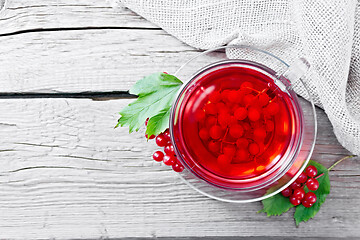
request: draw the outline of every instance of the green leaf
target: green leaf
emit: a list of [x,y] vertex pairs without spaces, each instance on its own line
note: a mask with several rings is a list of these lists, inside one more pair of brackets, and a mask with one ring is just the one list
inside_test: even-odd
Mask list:
[[295,207],[290,203],[289,198],[284,197],[281,193],[279,193],[269,198],[262,200],[263,207],[264,208],[258,212],[263,212],[267,213],[267,216],[278,216],[282,214],[283,213],[287,212],[290,208]]
[[[325,202],[327,196],[330,192],[330,182],[329,178],[328,169],[326,168],[322,165],[321,164],[314,161],[310,160],[309,164],[306,166],[308,166],[312,165],[316,167],[318,171],[318,176],[323,175],[317,179],[319,183],[319,188],[315,191],[311,191],[314,192],[317,198],[317,200],[312,207],[308,208],[306,208],[302,205],[297,206],[296,209],[294,216],[296,223],[296,225],[300,225],[298,224],[303,221],[305,222],[314,217],[320,209],[321,205]],[[305,186],[305,191],[308,192],[308,190]]]
[[158,114],[149,119],[147,127],[146,133],[148,136],[155,135],[164,131],[168,128],[169,128],[169,123],[170,113],[171,107],[168,107],[159,112]]
[[[141,79],[130,89],[130,93],[138,95],[138,98],[120,111],[121,116],[116,126],[129,126],[129,132],[138,131],[140,127],[144,124],[146,119],[149,118],[149,123],[151,123],[152,128],[148,131],[155,135],[169,127],[169,112],[176,94],[182,84],[182,82],[174,76],[163,73],[155,73]],[[155,116],[156,121],[151,119]]]

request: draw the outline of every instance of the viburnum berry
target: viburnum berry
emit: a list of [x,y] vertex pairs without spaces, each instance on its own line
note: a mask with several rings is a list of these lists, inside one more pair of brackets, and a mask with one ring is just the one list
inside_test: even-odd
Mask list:
[[292,190],[292,189],[288,187],[289,188],[285,188],[281,193],[284,197],[290,197],[291,196],[293,191]]
[[295,181],[296,182],[293,182],[290,186],[290,188],[294,190],[301,187],[301,185]]
[[260,106],[266,106],[264,105],[268,104],[269,100],[270,100],[269,96],[265,93],[261,93],[259,96],[259,100],[258,102]]
[[205,105],[205,113],[213,115],[217,113],[217,111],[216,104],[214,103],[209,103]]
[[258,144],[254,142],[255,143],[251,143],[249,146],[249,150],[250,154],[255,155],[259,153],[260,149]]
[[145,133],[145,137],[148,139],[154,139],[155,137],[155,135],[150,135],[152,136],[148,137],[148,134]]
[[319,188],[319,184],[317,180],[318,179],[312,178],[311,178],[307,180],[306,185],[310,191],[315,191]]
[[163,132],[162,134],[161,132],[156,138],[155,140],[157,145],[160,147],[162,147],[166,146],[166,145],[168,142],[164,136]]
[[203,129],[200,129],[199,133],[199,137],[203,140],[207,140],[209,138],[209,134],[207,129],[205,128],[201,128]]
[[244,91],[245,93],[249,93],[251,92],[253,88],[253,84],[250,82],[245,82],[241,84],[240,89]]
[[317,168],[314,166],[311,165],[307,167],[305,171],[305,172],[307,176],[312,178],[316,176],[317,174]]
[[185,169],[184,168],[181,163],[180,164],[177,160],[172,166],[172,169],[176,172],[181,172]]
[[163,133],[164,135],[165,140],[170,142],[171,140],[169,129],[168,129]]
[[301,184],[306,182],[307,181],[307,177],[305,173],[303,172],[302,172],[297,179],[296,182]]
[[171,144],[166,145],[164,148],[164,152],[167,153],[165,154],[170,156],[171,155],[175,155],[175,153],[174,146]]
[[316,194],[312,192],[309,192],[305,194],[304,199],[305,200],[309,202],[310,203],[314,204],[317,200]]
[[209,97],[209,101],[213,102],[211,103],[216,103],[220,101],[221,99],[221,94],[217,91],[216,91],[212,93],[211,94]]
[[289,200],[291,201],[289,202],[295,206],[299,205],[301,202],[301,200],[296,197],[292,195],[293,196],[290,196]]
[[273,121],[267,121],[265,125],[266,131],[271,132],[273,131],[275,126]]
[[239,138],[238,140],[237,138],[236,145],[236,146],[240,148],[241,147],[246,148],[248,146],[249,142],[246,138]]
[[215,125],[211,127],[209,133],[210,137],[214,139],[218,139],[220,138],[222,134],[222,130],[220,126],[219,125]]
[[304,198],[305,194],[305,193],[304,189],[300,188],[298,188],[294,190],[293,195],[295,197],[301,200]]
[[156,151],[155,153],[154,151],[153,158],[154,160],[160,162],[162,161],[164,157],[164,153],[161,151]]
[[238,120],[244,120],[247,116],[247,112],[246,108],[242,107],[240,107],[236,109],[234,113],[235,118]]
[[254,107],[250,107],[248,110],[248,118],[252,121],[258,121],[260,118],[260,111]]
[[243,127],[239,124],[235,124],[231,126],[230,127],[229,133],[232,137],[237,138],[241,137],[243,135],[244,131]]
[[176,161],[176,160],[175,156],[172,155],[168,156],[170,155],[165,155],[163,159],[164,164],[169,166],[173,165]]
[[220,143],[215,141],[210,141],[208,145],[208,149],[212,152],[218,152],[220,149]]
[[313,204],[308,202],[307,200],[304,200],[301,202],[304,207],[309,208],[312,206],[313,206]]
[[235,155],[236,149],[234,146],[230,145],[229,146],[225,146],[223,149],[224,154],[232,157],[233,156]]

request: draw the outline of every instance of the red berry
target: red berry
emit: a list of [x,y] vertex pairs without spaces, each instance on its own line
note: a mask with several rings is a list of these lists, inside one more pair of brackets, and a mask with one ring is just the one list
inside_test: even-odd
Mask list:
[[305,195],[305,192],[302,188],[298,188],[294,190],[293,195],[295,197],[299,199],[300,200],[302,200],[303,199]]
[[293,196],[290,196],[289,200],[291,201],[289,202],[295,206],[299,205],[301,202],[301,200],[292,195]]
[[167,153],[165,154],[170,156],[171,155],[175,155],[175,153],[174,146],[172,144],[168,144],[170,145],[166,145],[164,148],[164,152]]
[[303,206],[307,208],[311,208],[309,207],[313,206],[313,203],[309,203],[307,200],[303,200],[302,203]]
[[168,156],[170,155],[165,155],[163,159],[164,164],[169,166],[173,165],[176,161],[176,160],[175,156],[172,155]]
[[222,102],[220,102],[216,104],[217,110],[219,114],[229,114],[229,108]]
[[314,204],[317,200],[316,194],[312,192],[307,192],[309,193],[306,193],[304,197],[304,201],[306,201],[311,204]]
[[289,188],[285,188],[281,193],[284,197],[289,197],[292,193],[292,189],[288,187]]
[[256,128],[254,131],[254,138],[258,140],[263,141],[265,139],[266,135],[266,131],[262,128]]
[[149,119],[148,117],[145,121],[145,126],[149,125],[148,124]]
[[179,163],[178,161],[176,162],[172,165],[173,170],[176,172],[181,172],[185,169],[184,168],[181,164],[182,163]]
[[265,93],[261,93],[259,96],[259,100],[258,102],[260,106],[266,106],[264,105],[268,104],[269,100],[270,100],[269,96]]
[[210,137],[214,139],[219,139],[222,135],[222,130],[220,126],[216,125],[215,125],[211,127],[209,133]]
[[218,116],[218,121],[221,126],[225,126],[225,128],[228,124],[229,125],[231,119],[231,115],[228,113],[220,113]]
[[169,129],[168,129],[166,130],[165,130],[164,134],[163,132],[165,140],[170,142],[171,140]]
[[260,116],[260,111],[254,107],[250,107],[248,111],[248,118],[252,121],[257,121],[259,120],[261,115]]
[[228,100],[228,97],[230,90],[226,89],[224,90],[220,93],[221,95],[221,97],[224,102]]
[[300,184],[295,181],[296,182],[293,182],[290,186],[290,188],[294,190],[299,188],[302,186]]
[[245,93],[249,93],[252,92],[253,88],[253,84],[250,82],[245,82],[241,84],[240,89],[244,91]]
[[317,174],[317,168],[314,166],[311,165],[307,167],[305,171],[306,175],[309,177],[315,177]]
[[279,103],[273,102],[269,104],[266,108],[266,113],[271,115],[275,115],[279,112],[280,108],[278,104]]
[[203,140],[207,140],[209,138],[209,134],[206,128],[201,128],[203,129],[200,129],[199,133],[199,137]]
[[229,146],[225,146],[223,149],[224,154],[232,157],[233,156],[235,155],[236,149],[234,146],[230,145]]
[[160,147],[162,147],[166,146],[166,145],[168,142],[165,138],[163,133],[160,133],[156,138],[155,140],[157,145]]
[[218,156],[217,161],[220,165],[225,165],[230,164],[232,159],[231,156],[224,154],[222,154]]
[[254,142],[255,143],[251,143],[249,146],[249,150],[250,154],[255,155],[259,153],[260,149],[258,144]]
[[249,159],[249,153],[246,149],[240,148],[242,149],[238,149],[236,152],[235,156],[238,161],[243,162],[247,162]]
[[250,104],[254,101],[255,97],[254,95],[249,94],[244,96],[243,101],[245,105],[249,105]]
[[211,94],[209,97],[209,101],[213,102],[211,103],[216,103],[220,101],[221,99],[221,94],[218,92],[216,91],[212,93]]
[[307,180],[306,185],[310,191],[315,191],[319,188],[319,184],[317,180],[313,178],[311,178]]
[[218,152],[220,149],[220,144],[219,142],[211,141],[210,141],[208,145],[209,150],[212,152]]
[[229,92],[227,96],[227,97],[229,101],[229,102],[233,102],[233,103],[237,102],[238,98],[238,92],[234,90],[233,90]]
[[244,120],[247,116],[247,112],[246,108],[242,107],[240,107],[236,109],[234,113],[235,118],[238,120]]
[[245,147],[247,147],[249,143],[247,139],[245,138],[241,138],[237,139],[236,143],[237,147],[247,148]]
[[209,116],[211,117],[206,118],[206,127],[209,128],[214,125],[216,124],[217,120],[214,116]]
[[153,158],[154,160],[160,162],[162,161],[164,157],[164,153],[161,151],[156,151],[155,153],[154,151]]
[[145,137],[148,139],[154,139],[155,137],[155,135],[151,135],[149,138],[147,133],[146,135],[145,133]]
[[232,137],[237,138],[241,137],[243,135],[244,131],[243,127],[241,125],[237,124],[230,126],[229,133]]
[[302,172],[297,179],[296,182],[302,184],[300,183],[305,183],[307,179],[307,177],[305,173],[303,172]]

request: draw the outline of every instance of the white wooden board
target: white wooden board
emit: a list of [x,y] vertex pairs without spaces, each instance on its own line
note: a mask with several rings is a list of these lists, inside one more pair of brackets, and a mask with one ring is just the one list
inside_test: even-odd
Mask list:
[[[281,217],[268,218],[263,214],[255,213],[262,208],[260,203],[240,204],[223,203],[204,197],[190,189],[169,168],[153,161],[150,156],[156,148],[153,142],[147,143],[141,132],[129,135],[126,128],[112,129],[118,117],[117,112],[131,100],[98,101],[86,100],[51,99],[19,99],[15,100],[0,100],[0,233],[0,239],[8,239],[53,238],[57,239],[125,237],[236,236],[288,236],[355,237],[359,236],[360,218],[360,193],[359,183],[360,167],[359,158],[348,161],[340,165],[331,173],[332,189],[328,199],[317,216],[308,223],[296,228],[290,212]],[[329,122],[325,119],[323,111],[318,111],[320,118],[318,144],[313,158],[328,166],[347,153],[334,139]]]

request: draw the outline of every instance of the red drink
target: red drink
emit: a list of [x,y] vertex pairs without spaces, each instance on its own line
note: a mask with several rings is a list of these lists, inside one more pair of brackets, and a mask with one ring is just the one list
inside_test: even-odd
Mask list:
[[258,180],[267,176],[279,169],[287,156],[294,153],[294,149],[299,143],[301,133],[300,118],[293,98],[287,92],[283,92],[274,82],[274,72],[264,66],[248,62],[227,62],[207,68],[195,76],[185,90],[181,103],[177,102],[178,120],[175,124],[173,131],[177,153],[183,162],[193,173],[209,182],[218,186],[229,188],[247,187],[251,181]]

